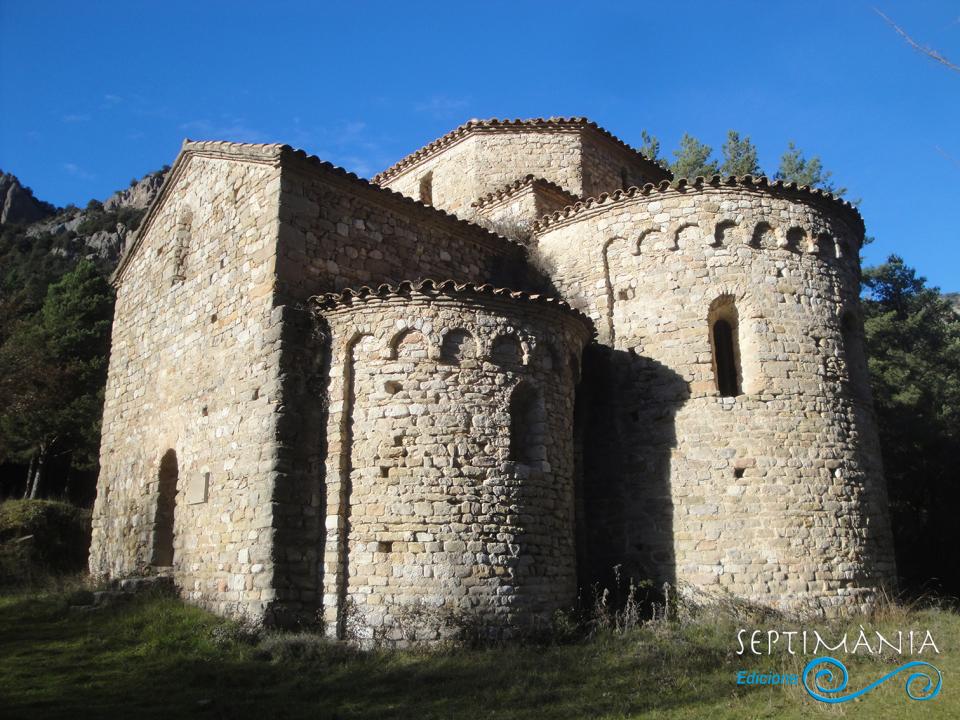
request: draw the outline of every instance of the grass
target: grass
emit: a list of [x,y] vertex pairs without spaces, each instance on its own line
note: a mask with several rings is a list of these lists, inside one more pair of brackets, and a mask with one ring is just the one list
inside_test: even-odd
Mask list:
[[[734,680],[738,669],[799,673],[807,659],[782,653],[760,658],[738,657],[737,627],[785,627],[784,621],[746,625],[727,614],[711,614],[678,622],[646,623],[623,633],[601,632],[589,639],[565,644],[521,644],[491,648],[360,652],[329,643],[309,633],[249,635],[241,627],[170,598],[148,596],[92,613],[68,608],[69,587],[53,591],[0,596],[0,714],[5,718],[175,718],[186,717],[279,719],[370,718],[712,718],[960,718],[960,646],[960,616],[948,610],[889,608],[863,626],[869,629],[930,629],[942,654],[920,656],[940,667],[944,689],[930,702],[910,701],[903,692],[903,680],[893,679],[857,701],[831,706],[812,700],[801,687],[739,687]],[[840,656],[849,668],[851,690],[862,687],[913,657]],[[857,621],[827,625],[829,632],[860,631]]]

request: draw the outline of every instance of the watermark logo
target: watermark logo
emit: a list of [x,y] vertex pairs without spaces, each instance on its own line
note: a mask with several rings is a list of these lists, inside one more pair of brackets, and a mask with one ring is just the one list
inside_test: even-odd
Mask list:
[[802,673],[803,685],[809,695],[819,701],[834,704],[850,701],[867,693],[891,679],[908,671],[904,686],[905,693],[913,700],[920,701],[931,700],[939,694],[942,686],[942,675],[934,665],[921,661],[913,661],[906,663],[858,691],[845,694],[848,683],[848,672],[843,663],[833,657],[823,656],[809,660]]

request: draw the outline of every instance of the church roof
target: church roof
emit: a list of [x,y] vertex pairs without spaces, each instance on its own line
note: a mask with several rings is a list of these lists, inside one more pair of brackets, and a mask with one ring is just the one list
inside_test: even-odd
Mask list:
[[660,169],[665,177],[670,177],[670,171],[658,161],[648,157],[601,126],[585,117],[551,117],[549,118],[517,119],[472,119],[403,158],[393,165],[375,176],[372,181],[379,184],[386,182],[409,167],[453,144],[469,134],[481,132],[547,130],[588,130],[598,134],[644,161]]
[[682,178],[672,181],[664,180],[657,184],[647,183],[642,188],[632,187],[627,190],[618,190],[613,193],[603,193],[596,197],[590,197],[545,216],[533,224],[533,232],[537,233],[572,220],[585,211],[590,209],[657,194],[698,192],[708,188],[730,187],[788,194],[827,202],[841,209],[853,222],[853,227],[862,235],[865,231],[865,224],[856,206],[841,197],[823,189],[781,180],[770,181],[767,177],[746,175],[742,177],[714,175],[708,178],[701,176],[692,179]]
[[427,220],[442,222],[468,235],[474,240],[523,249],[523,244],[440,209],[425,204],[389,188],[385,188],[320,158],[285,144],[257,144],[222,141],[197,141],[185,139],[178,155],[160,190],[147,211],[137,231],[123,253],[111,279],[116,284],[120,279],[159,210],[163,205],[185,166],[186,160],[195,155],[279,166],[287,159],[295,159],[307,163],[310,167],[345,181],[359,189],[375,192],[382,199],[394,203],[405,212],[417,214]]
[[496,298],[552,307],[572,315],[582,322],[589,331],[592,338],[595,334],[595,326],[588,316],[565,301],[554,296],[500,287],[489,284],[459,283],[451,279],[439,282],[431,279],[425,279],[417,282],[403,281],[396,285],[382,284],[375,288],[364,286],[355,289],[351,288],[312,297],[310,301],[316,308],[329,310],[369,300],[386,299],[396,297],[407,297],[415,293],[427,295],[452,297],[465,296]]

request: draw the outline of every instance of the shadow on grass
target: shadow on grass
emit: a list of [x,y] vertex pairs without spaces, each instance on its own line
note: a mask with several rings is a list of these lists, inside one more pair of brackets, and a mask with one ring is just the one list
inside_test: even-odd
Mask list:
[[407,652],[345,653],[336,647],[306,659],[278,662],[262,657],[254,646],[233,642],[218,646],[211,631],[223,621],[170,599],[139,599],[125,606],[87,613],[71,611],[61,597],[0,599],[0,693],[6,718],[66,718],[89,717],[169,718],[182,717],[243,718],[525,718],[618,716],[685,706],[695,718],[698,704],[733,694],[723,652],[692,641],[661,646],[639,639],[611,638],[564,646],[525,646],[427,653]]

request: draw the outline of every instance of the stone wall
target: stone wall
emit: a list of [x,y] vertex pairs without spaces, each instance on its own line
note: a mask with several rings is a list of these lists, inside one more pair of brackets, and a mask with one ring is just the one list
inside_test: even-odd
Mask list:
[[276,447],[274,419],[279,402],[278,358],[282,316],[272,304],[280,171],[274,162],[241,160],[227,147],[203,156],[187,152],[182,155],[117,277],[117,299],[103,421],[100,476],[94,514],[90,570],[96,575],[117,577],[146,571],[150,565],[172,565],[175,579],[185,597],[226,615],[261,617],[274,599],[271,496]]
[[470,205],[479,198],[530,174],[554,183],[573,195],[581,197],[620,189],[624,175],[631,186],[668,179],[669,173],[640,155],[589,122],[578,120],[551,119],[528,121],[475,121],[459,128],[374,179],[380,184],[417,199],[422,199],[421,182],[430,179],[430,204],[468,219],[474,216]]
[[501,235],[524,242],[528,241],[532,232],[533,224],[545,215],[551,214],[577,202],[577,197],[563,190],[560,186],[532,175],[528,176],[486,195],[473,203],[474,221]]
[[[595,319],[604,346],[585,360],[587,435],[584,440],[584,499],[591,563],[599,572],[619,562],[627,573],[705,588],[719,588],[767,605],[834,608],[868,601],[879,587],[894,580],[889,523],[865,367],[854,359],[863,340],[858,305],[858,250],[864,229],[855,211],[811,193],[753,186],[718,184],[622,194],[556,216],[535,231],[537,263],[547,268],[562,295]],[[739,389],[734,397],[722,397],[718,390],[714,325],[721,318],[734,328]]]
[[572,427],[575,382],[580,353],[591,332],[585,319],[556,304],[454,288],[453,283],[359,296],[350,293],[326,299],[320,306],[332,350],[329,391],[326,547],[324,567],[324,603],[328,634],[398,642],[436,639],[467,621],[494,635],[527,624],[573,602],[576,596]]
[[280,228],[278,270],[281,295],[298,302],[316,294],[339,290],[347,287],[425,279],[471,281],[481,280],[516,288],[523,278],[524,248],[482,228],[376,187],[325,164],[293,153],[285,161],[280,196]]
[[277,244],[277,303],[285,303],[282,350],[279,360],[283,402],[277,416],[278,471],[274,480],[275,571],[277,596],[271,621],[287,625],[314,618],[321,608],[321,555],[327,532],[323,525],[323,511],[329,492],[323,470],[328,451],[326,386],[329,360],[325,339],[316,335],[314,324],[300,313],[311,296],[352,286],[371,286],[425,278],[466,280],[481,277],[497,283],[523,287],[525,275],[524,248],[487,231],[379,188],[316,159],[285,148],[280,154],[282,174],[279,190],[279,227]]

